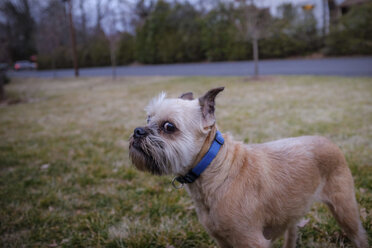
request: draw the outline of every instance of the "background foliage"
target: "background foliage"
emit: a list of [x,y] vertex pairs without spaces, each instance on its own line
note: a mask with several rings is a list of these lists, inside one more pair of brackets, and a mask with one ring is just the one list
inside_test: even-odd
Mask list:
[[334,55],[366,54],[372,54],[372,2],[363,6],[357,6],[351,9],[349,13],[341,18],[339,26],[332,27],[330,35],[327,37],[326,46],[328,53]]
[[[74,21],[78,45],[78,60],[81,67],[105,66],[110,64],[110,45],[115,44],[114,50],[117,58],[117,64],[122,65],[136,62],[148,64],[205,61],[252,60],[252,41],[246,38],[245,31],[239,28],[238,24],[241,20],[242,7],[234,1],[217,1],[210,4],[208,8],[203,8],[202,5],[191,4],[187,1],[139,0],[130,6],[124,1],[120,1],[113,7],[121,13],[114,20],[121,25],[121,29],[111,33],[108,22],[113,12],[103,1],[97,1],[96,19],[88,21],[91,15],[87,10],[86,0],[74,0]],[[267,23],[268,28],[263,29],[259,38],[259,58],[282,58],[294,56],[303,56],[315,53],[334,55],[372,54],[372,3],[354,7],[331,25],[330,32],[324,37],[312,10],[305,11],[299,5],[285,4],[278,7],[277,15],[273,16],[265,9],[259,10],[266,14],[261,21]],[[0,20],[0,45],[8,48],[9,56],[0,56],[0,60],[11,62],[27,58],[37,53],[39,69],[72,67],[69,33],[65,5],[59,0],[49,0],[42,3],[32,0],[4,0],[0,6],[0,11],[6,19]],[[115,43],[109,42],[115,39]]]

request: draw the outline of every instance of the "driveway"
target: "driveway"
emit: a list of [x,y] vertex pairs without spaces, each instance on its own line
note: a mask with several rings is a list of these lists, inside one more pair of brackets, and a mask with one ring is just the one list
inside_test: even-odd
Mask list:
[[[322,75],[345,76],[372,76],[372,57],[343,57],[340,58],[303,59],[261,60],[259,64],[260,75]],[[118,76],[248,76],[253,74],[253,61],[240,61],[238,62],[222,62],[200,63],[190,63],[174,64],[154,65],[122,66],[117,67],[116,72]],[[80,75],[85,77],[106,76],[112,76],[112,71],[111,67],[100,67],[98,68],[86,68],[80,69]],[[21,71],[19,72],[11,71],[7,74],[12,77],[53,77],[53,71],[47,70],[45,71]],[[56,71],[56,77],[73,77],[74,73],[72,69],[61,69]]]

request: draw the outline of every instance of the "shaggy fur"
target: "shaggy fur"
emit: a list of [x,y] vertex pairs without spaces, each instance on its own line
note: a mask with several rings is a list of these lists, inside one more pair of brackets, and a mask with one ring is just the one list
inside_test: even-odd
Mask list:
[[[296,247],[296,224],[309,210],[314,201],[324,202],[330,209],[333,215],[356,247],[368,247],[366,233],[361,224],[354,189],[352,176],[342,153],[338,147],[324,137],[310,136],[284,139],[268,143],[247,145],[233,140],[231,136],[224,134],[225,143],[210,165],[193,184],[186,184],[186,189],[194,201],[199,220],[218,243],[220,247],[269,247],[271,242],[285,233],[285,247]],[[215,97],[223,88],[209,90],[203,97],[194,100],[191,93],[185,93],[178,99],[166,99],[164,94],[152,101],[146,109],[148,113],[148,124],[143,128],[147,134],[140,137],[132,136],[130,140],[130,156],[136,168],[158,174],[167,174],[184,175],[202,158],[212,143],[217,129],[214,115]],[[173,133],[166,132],[163,127],[165,122],[171,122],[177,127]]]

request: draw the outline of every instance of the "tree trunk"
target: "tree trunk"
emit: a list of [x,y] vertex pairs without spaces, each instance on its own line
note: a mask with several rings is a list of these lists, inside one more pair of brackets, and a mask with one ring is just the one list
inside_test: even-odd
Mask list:
[[5,72],[3,72],[0,68],[0,102],[4,100],[5,98],[4,88],[5,82]]
[[254,76],[255,78],[259,76],[259,67],[258,62],[259,64],[259,57],[258,44],[258,40],[255,36],[252,41],[253,45],[253,51],[254,67]]
[[101,24],[102,20],[103,16],[102,18],[101,4],[101,0],[97,0],[96,3],[96,24],[95,26],[97,35],[98,33],[99,35],[102,29]]
[[84,0],[80,0],[79,5],[80,10],[81,14],[81,25],[82,33],[81,37],[82,35],[82,41],[84,45],[86,42],[86,15],[84,5]]
[[336,25],[340,16],[341,16],[340,12],[340,8],[335,1],[336,0],[328,0],[329,15],[330,19],[330,25]]
[[53,74],[53,78],[56,78],[57,74],[56,71],[55,60],[55,56],[56,55],[52,54],[52,66]]
[[327,28],[328,25],[327,20],[327,12],[328,8],[327,4],[327,0],[323,0],[323,7],[322,5],[323,13],[323,27],[322,31],[323,35],[323,43],[324,41],[328,31]]
[[73,21],[72,16],[72,5],[71,1],[73,0],[69,0],[68,3],[69,13],[68,13],[70,28],[70,33],[72,50],[73,60],[74,67],[75,77],[79,77],[79,73],[78,62],[76,44],[75,33]]
[[111,41],[110,48],[110,54],[112,69],[112,79],[115,80],[116,78],[116,60],[115,47],[113,43],[115,42],[113,41]]

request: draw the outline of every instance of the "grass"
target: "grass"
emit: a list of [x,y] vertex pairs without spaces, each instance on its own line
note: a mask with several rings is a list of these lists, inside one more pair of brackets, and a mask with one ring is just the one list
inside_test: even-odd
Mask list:
[[[143,77],[121,78],[114,82],[106,78],[64,79],[15,79],[6,88],[9,97],[18,99],[18,104],[0,106],[0,242],[3,247],[210,247],[217,246],[199,224],[191,201],[184,190],[174,190],[170,184],[171,177],[157,177],[137,171],[131,166],[128,156],[128,138],[136,126],[144,124],[146,117],[143,109],[150,99],[163,90],[173,97],[191,90],[198,96],[212,87],[224,85],[226,89],[217,99],[217,117],[220,130],[231,133],[238,139],[247,142],[262,142],[292,136],[321,134],[328,137],[340,146],[345,153],[355,179],[356,193],[364,226],[367,230],[372,245],[372,78],[354,78],[294,76],[268,78],[258,81],[252,81],[241,78],[213,78],[191,77],[184,78],[162,77]],[[350,242],[336,224],[327,209],[322,204],[316,204],[305,218],[305,225],[301,228],[298,243],[300,247],[351,247]],[[278,240],[273,247],[279,247],[284,241]]]

